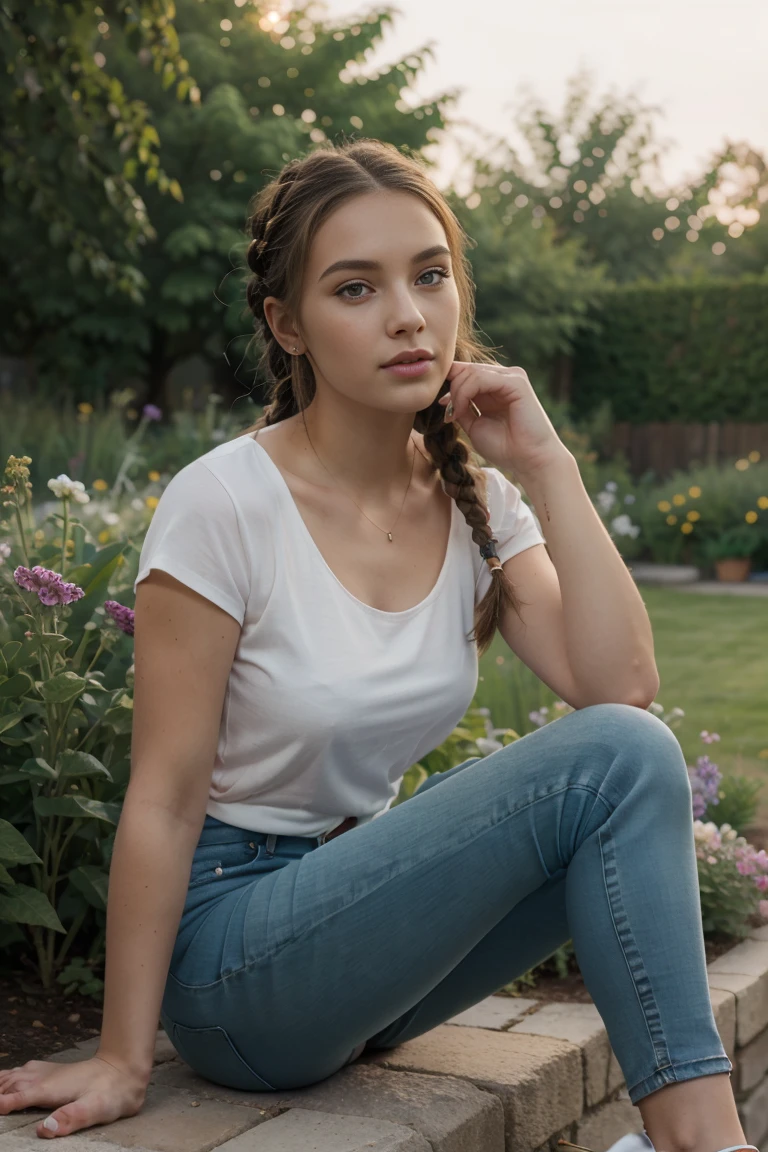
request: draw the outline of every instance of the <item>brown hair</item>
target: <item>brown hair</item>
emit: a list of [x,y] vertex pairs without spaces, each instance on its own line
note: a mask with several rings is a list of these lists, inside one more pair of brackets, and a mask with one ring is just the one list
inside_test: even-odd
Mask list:
[[[252,275],[248,278],[246,296],[265,346],[260,366],[269,380],[269,395],[263,417],[238,435],[244,435],[299,413],[313,401],[315,387],[314,373],[306,357],[288,354],[275,338],[264,315],[263,302],[269,295],[280,299],[297,316],[304,270],[313,237],[324,220],[344,202],[357,195],[385,189],[410,193],[420,198],[443,225],[452,255],[455,281],[461,305],[454,360],[495,362],[474,335],[474,286],[465,250],[468,238],[453,211],[419,163],[390,145],[371,138],[341,144],[325,144],[311,153],[286,164],[279,174],[253,198],[247,233],[252,237],[246,256]],[[462,438],[457,424],[443,421],[443,408],[436,402],[415,414],[414,429],[421,434],[434,469],[439,470],[444,489],[455,501],[472,530],[472,540],[481,548],[493,539],[488,520],[486,478],[481,467],[470,458],[471,448]],[[467,635],[468,643],[475,639],[481,656],[492,642],[505,600],[520,614],[513,587],[496,555],[487,557],[486,564],[501,571],[492,576],[490,588],[475,610],[473,631]]]

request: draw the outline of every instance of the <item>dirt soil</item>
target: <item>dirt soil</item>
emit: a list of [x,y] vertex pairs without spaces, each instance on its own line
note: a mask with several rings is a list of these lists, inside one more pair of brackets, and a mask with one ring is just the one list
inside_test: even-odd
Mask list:
[[[14,972],[4,971],[0,974],[0,1071],[21,1065],[31,1059],[44,1060],[57,1052],[100,1034],[103,1007],[91,998],[75,994],[64,997],[58,988],[47,992],[35,982],[27,970]],[[520,986],[517,995],[546,1002],[565,1001],[591,1003],[592,999],[585,986],[578,970],[572,970],[562,979],[542,966],[534,987]],[[738,942],[732,937],[712,937],[705,940],[707,964],[734,946]],[[570,964],[575,968],[573,957]]]

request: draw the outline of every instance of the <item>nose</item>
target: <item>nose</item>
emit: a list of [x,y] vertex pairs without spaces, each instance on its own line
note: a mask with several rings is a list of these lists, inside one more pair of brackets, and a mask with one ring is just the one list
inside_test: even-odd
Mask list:
[[401,335],[422,331],[425,327],[425,321],[414,296],[407,285],[393,287],[390,298],[390,306],[388,310],[387,329],[388,335],[395,337]]

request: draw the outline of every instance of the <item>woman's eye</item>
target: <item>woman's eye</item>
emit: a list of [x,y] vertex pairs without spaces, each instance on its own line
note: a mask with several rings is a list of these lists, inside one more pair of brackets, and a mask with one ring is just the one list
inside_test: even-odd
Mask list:
[[[425,271],[418,277],[417,282],[421,282],[423,286],[430,287],[437,286],[444,280],[450,276],[450,272],[444,268],[433,268]],[[336,291],[335,295],[356,300],[364,298],[363,290],[369,287],[362,282],[350,282]],[[424,284],[423,278],[429,276],[438,278]]]

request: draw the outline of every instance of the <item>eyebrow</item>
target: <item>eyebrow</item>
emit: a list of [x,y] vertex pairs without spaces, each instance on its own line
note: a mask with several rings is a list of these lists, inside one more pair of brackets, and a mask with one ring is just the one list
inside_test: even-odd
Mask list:
[[[347,259],[338,261],[328,267],[320,276],[319,281],[335,272],[345,270],[355,271],[372,270],[381,270],[382,266],[380,262],[371,260],[359,259]],[[439,255],[451,255],[450,250],[445,245],[439,244],[423,250],[412,257],[412,263],[415,264]]]

